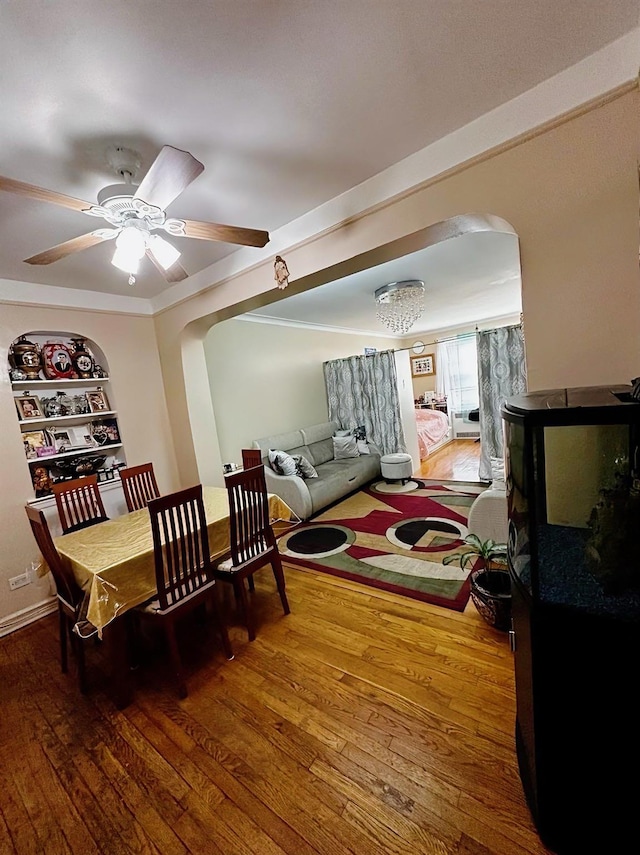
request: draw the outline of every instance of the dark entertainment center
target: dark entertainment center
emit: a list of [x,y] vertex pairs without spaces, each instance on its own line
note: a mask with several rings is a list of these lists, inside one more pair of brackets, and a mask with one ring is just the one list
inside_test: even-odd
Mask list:
[[514,650],[517,705],[516,744],[521,777],[531,812],[544,844],[560,855],[589,855],[595,853],[618,855],[640,851],[640,832],[637,828],[640,708],[638,698],[640,643],[640,403],[631,396],[631,385],[543,391],[509,399],[503,407],[509,514],[509,565],[512,589],[512,645]]

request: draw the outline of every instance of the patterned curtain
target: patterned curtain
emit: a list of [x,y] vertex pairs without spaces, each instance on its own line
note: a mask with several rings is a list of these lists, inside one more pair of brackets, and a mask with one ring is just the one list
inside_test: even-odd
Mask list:
[[367,438],[378,446],[383,454],[406,450],[400,411],[394,351],[383,351],[366,356],[354,356],[343,359],[328,361],[323,364],[329,411],[329,419],[338,422],[343,429],[365,425]]
[[500,411],[505,399],[514,395],[525,394],[527,387],[524,341],[522,326],[518,325],[478,332],[478,373],[480,396],[480,423],[481,451],[479,476],[481,480],[492,480],[490,457],[502,458],[504,454],[502,421]]

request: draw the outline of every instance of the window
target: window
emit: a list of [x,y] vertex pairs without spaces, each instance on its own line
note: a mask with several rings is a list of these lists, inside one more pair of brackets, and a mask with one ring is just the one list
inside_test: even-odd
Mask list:
[[437,378],[437,391],[441,394],[446,394],[450,412],[466,416],[469,411],[479,408],[479,397],[476,334],[468,334],[438,343],[437,350],[438,367]]

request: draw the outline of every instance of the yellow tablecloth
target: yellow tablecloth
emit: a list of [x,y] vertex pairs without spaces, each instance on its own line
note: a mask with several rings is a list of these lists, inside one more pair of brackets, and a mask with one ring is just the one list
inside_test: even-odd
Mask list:
[[[149,514],[147,509],[142,509],[81,530],[55,538],[54,542],[62,561],[71,569],[79,585],[90,594],[87,618],[100,630],[118,615],[154,596],[156,592],[153,543]],[[229,510],[227,489],[215,487],[204,487],[203,492],[211,556],[215,559],[229,550]],[[277,496],[269,494],[270,515],[272,520],[298,520],[290,508]]]

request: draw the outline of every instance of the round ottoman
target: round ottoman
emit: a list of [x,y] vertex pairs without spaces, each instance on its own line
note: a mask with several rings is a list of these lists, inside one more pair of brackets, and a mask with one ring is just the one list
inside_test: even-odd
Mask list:
[[410,454],[399,452],[381,456],[381,473],[385,481],[400,481],[403,483],[407,480],[411,479],[413,472],[413,462]]

